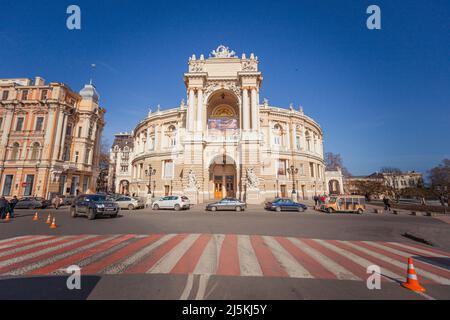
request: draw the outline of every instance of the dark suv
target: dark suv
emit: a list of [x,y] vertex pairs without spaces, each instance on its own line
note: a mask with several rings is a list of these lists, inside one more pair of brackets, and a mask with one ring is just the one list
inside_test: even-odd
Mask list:
[[83,195],[77,196],[71,206],[70,211],[72,217],[76,217],[79,215],[86,215],[90,221],[96,218],[96,216],[105,216],[107,215],[114,218],[117,217],[119,210],[120,210],[117,204],[110,198],[106,195],[102,194],[93,194],[89,195]]

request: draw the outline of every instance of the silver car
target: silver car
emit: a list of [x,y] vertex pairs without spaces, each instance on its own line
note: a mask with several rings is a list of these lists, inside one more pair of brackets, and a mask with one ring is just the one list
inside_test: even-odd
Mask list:
[[143,200],[131,197],[125,196],[121,196],[117,198],[113,201],[118,205],[120,209],[124,209],[133,210],[139,208],[143,208],[145,204],[144,204]]

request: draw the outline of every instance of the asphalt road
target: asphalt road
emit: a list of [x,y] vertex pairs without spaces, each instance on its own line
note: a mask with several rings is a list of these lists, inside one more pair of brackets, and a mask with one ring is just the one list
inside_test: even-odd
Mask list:
[[[175,234],[175,238],[168,241],[177,241],[176,237],[185,237],[182,241],[195,241],[196,246],[202,246],[202,240],[206,244],[209,240],[203,240],[204,235],[226,242],[236,234],[239,246],[246,241],[251,241],[262,270],[255,270],[251,263],[252,255],[239,257],[241,275],[234,275],[230,267],[223,273],[218,272],[210,274],[203,272],[192,274],[188,272],[162,273],[141,273],[119,274],[108,272],[82,276],[82,290],[68,290],[66,286],[67,275],[59,273],[48,275],[10,274],[2,271],[2,250],[0,241],[0,299],[18,298],[69,299],[361,299],[450,299],[450,285],[426,283],[427,297],[401,288],[398,279],[383,278],[382,290],[368,290],[365,281],[354,281],[339,277],[327,277],[326,271],[313,277],[265,276],[273,270],[263,268],[267,263],[270,267],[271,255],[258,246],[258,241],[277,239],[280,243],[289,237],[304,239],[319,239],[329,246],[335,240],[340,240],[339,245],[345,246],[352,241],[377,241],[421,245],[403,236],[406,231],[422,237],[434,244],[433,249],[450,253],[450,225],[439,219],[406,215],[378,214],[367,213],[362,215],[344,214],[330,215],[309,210],[303,213],[289,212],[280,213],[268,212],[254,206],[245,212],[205,212],[201,206],[187,211],[154,211],[147,209],[131,211],[123,210],[117,219],[103,218],[90,221],[84,217],[71,218],[67,208],[38,210],[40,221],[31,221],[35,211],[18,210],[15,218],[8,223],[0,222],[0,240],[21,236],[51,235],[61,239],[68,236],[93,235],[113,236],[120,235],[162,235]],[[439,267],[445,281],[450,268],[450,257],[432,268]],[[57,229],[50,229],[44,221],[49,213],[56,217]],[[94,260],[101,259],[101,252],[87,250]],[[28,253],[24,248],[11,258],[20,261],[21,253]],[[134,240],[113,240],[123,242],[125,250]],[[319,255],[314,257],[318,261],[330,262]],[[159,268],[164,268],[164,263],[170,265],[171,261],[165,261]],[[209,257],[204,254],[200,257],[206,261]],[[98,244],[99,251],[106,244]],[[104,243],[108,243],[109,238],[103,238]],[[200,239],[192,234],[201,234]],[[225,241],[220,235],[226,235]],[[203,251],[198,251],[198,258]],[[263,276],[257,276],[259,271]],[[184,261],[189,264],[190,259]],[[197,254],[194,250],[191,255]]]

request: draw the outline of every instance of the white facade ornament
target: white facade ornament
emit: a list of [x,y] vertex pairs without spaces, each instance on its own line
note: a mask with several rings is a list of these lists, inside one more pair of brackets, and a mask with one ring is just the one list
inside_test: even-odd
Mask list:
[[185,106],[185,101],[186,100],[182,99],[180,105],[180,109],[183,110],[184,110]]
[[152,113],[152,110],[150,106],[148,109],[148,117],[150,117]]
[[256,71],[257,69],[256,65],[256,61],[254,60],[245,60],[247,61],[243,61],[242,66],[243,71]]
[[239,86],[237,85],[235,81],[209,81],[207,86],[205,92],[206,97],[213,93],[214,92],[220,89],[227,89],[233,91],[239,99],[241,96],[241,90]]
[[203,72],[204,65],[204,61],[196,60],[195,61],[191,61],[189,64],[189,72]]
[[246,169],[247,177],[246,185],[248,189],[258,189],[259,185],[259,180],[255,173],[254,172],[253,168],[248,168]]
[[188,180],[187,189],[190,190],[198,190],[198,184],[196,176],[192,169],[191,168],[188,174]]
[[226,47],[223,45],[219,45],[217,49],[212,51],[211,53],[212,57],[219,58],[231,58],[235,57],[235,52],[231,50],[231,52],[228,47]]
[[157,107],[157,112],[160,112],[161,111],[160,106],[160,104],[158,104]]
[[269,104],[269,102],[267,98],[264,98],[263,101],[264,108],[268,108]]

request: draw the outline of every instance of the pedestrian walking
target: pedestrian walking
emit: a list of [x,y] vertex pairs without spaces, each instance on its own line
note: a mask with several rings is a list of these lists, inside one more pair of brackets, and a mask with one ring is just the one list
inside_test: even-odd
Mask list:
[[8,204],[8,211],[10,214],[10,218],[14,218],[14,211],[15,207],[18,202],[18,200],[17,196],[13,196],[13,199],[10,200]]
[[383,197],[384,209],[385,211],[388,210],[390,211],[391,209],[391,207],[389,199],[387,197]]
[[6,215],[7,208],[8,206],[8,202],[4,196],[3,196],[1,197],[0,198],[0,219],[5,219]]
[[56,209],[58,209],[62,202],[62,198],[60,198],[57,194],[53,199],[53,201],[52,201],[55,208]]
[[313,198],[313,199],[315,203],[315,207],[317,207],[318,206],[319,198],[316,194]]

